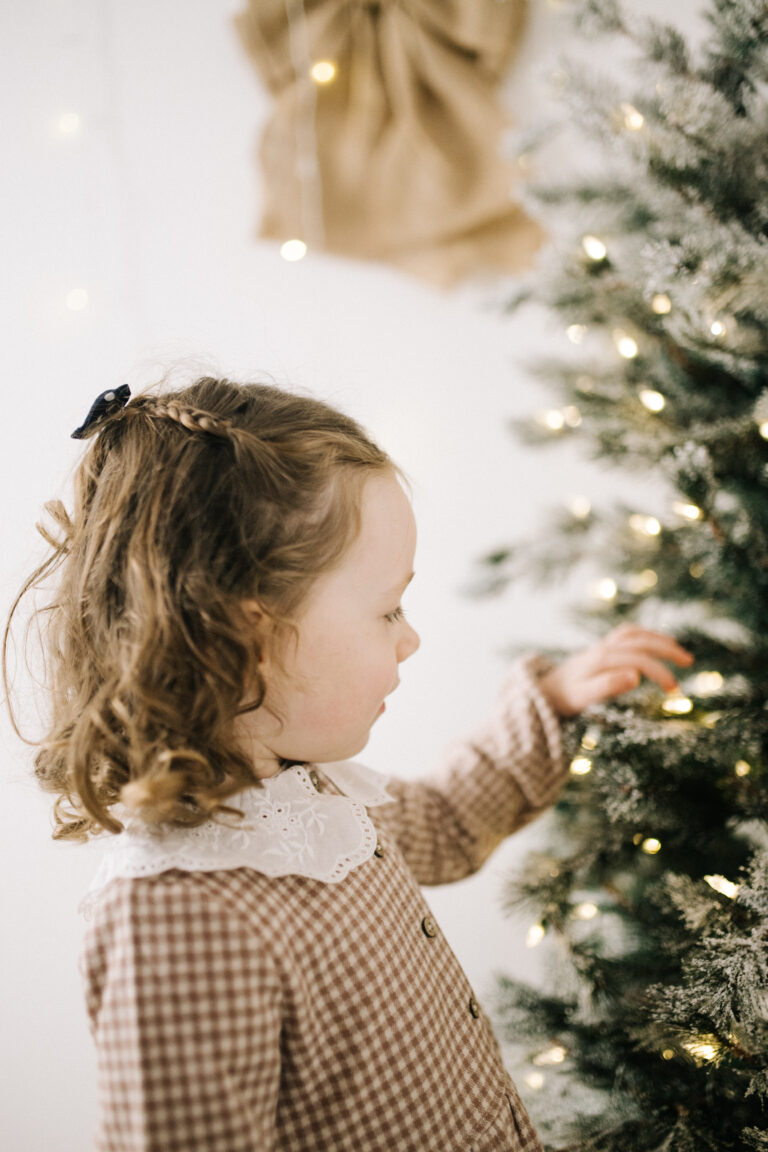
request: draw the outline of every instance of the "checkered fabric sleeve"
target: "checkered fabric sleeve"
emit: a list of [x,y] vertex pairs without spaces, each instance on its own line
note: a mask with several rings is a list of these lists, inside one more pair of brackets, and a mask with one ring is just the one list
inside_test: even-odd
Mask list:
[[281,986],[275,962],[241,917],[214,873],[196,874],[194,878],[172,871],[142,880],[115,880],[106,894],[104,907],[87,935],[81,958],[90,1024],[98,1052],[99,1124],[95,1145],[97,1152],[269,1152],[276,1145],[275,1126],[280,1072]]
[[415,782],[392,777],[387,786],[397,801],[375,809],[376,819],[394,835],[419,884],[430,886],[456,881],[476,872],[506,837],[535,818],[554,801],[567,775],[562,748],[560,720],[542,691],[538,680],[553,666],[544,656],[534,654],[518,661],[504,682],[496,708],[471,739],[455,745],[442,769]]

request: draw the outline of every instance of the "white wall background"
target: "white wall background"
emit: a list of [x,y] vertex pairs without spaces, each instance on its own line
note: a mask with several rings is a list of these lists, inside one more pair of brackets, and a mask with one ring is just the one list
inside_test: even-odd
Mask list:
[[[392,270],[310,253],[300,264],[284,263],[276,246],[252,240],[260,200],[254,146],[270,105],[230,24],[241,0],[5,0],[0,11],[2,134],[2,421],[0,425],[3,545],[0,599],[4,616],[19,585],[44,550],[33,528],[45,500],[63,493],[82,448],[68,437],[99,392],[124,381],[138,387],[181,356],[241,378],[263,371],[338,404],[363,422],[411,475],[420,533],[416,578],[404,602],[423,640],[363,757],[374,768],[411,777],[439,764],[440,751],[483,716],[503,672],[505,643],[575,643],[583,639],[564,623],[565,591],[517,588],[502,598],[477,602],[462,595],[476,558],[500,542],[534,531],[544,508],[580,493],[599,500],[607,477],[568,448],[538,454],[519,447],[504,427],[509,418],[549,406],[549,397],[525,375],[524,362],[546,349],[566,348],[563,330],[531,309],[510,320],[496,308],[510,284],[477,284],[446,295]],[[55,844],[50,838],[50,802],[31,777],[32,750],[19,742],[3,715],[0,782],[0,919],[5,933],[0,958],[0,1144],[6,1152],[81,1152],[88,1147],[96,1110],[95,1065],[76,961],[84,924],[75,910],[95,866],[94,848]],[[504,918],[500,906],[504,878],[542,833],[542,821],[506,842],[479,876],[426,894],[481,999],[501,971],[538,977],[538,956],[523,946],[525,924]],[[554,3],[534,0],[532,30],[508,96],[523,126],[548,93],[547,80],[564,37]],[[28,731],[36,731],[31,685],[17,657],[18,702]],[[674,19],[697,25],[698,0],[680,0]],[[79,134],[61,135],[58,118],[71,111],[82,118]],[[64,301],[74,287],[88,291],[88,308],[72,312]],[[650,480],[632,482],[639,508],[654,497]],[[664,14],[663,1],[635,2],[644,12]]]

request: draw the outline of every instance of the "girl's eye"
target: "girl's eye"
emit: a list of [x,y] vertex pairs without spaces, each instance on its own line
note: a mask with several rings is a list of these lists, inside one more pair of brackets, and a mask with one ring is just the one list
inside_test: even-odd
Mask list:
[[385,618],[388,622],[393,623],[405,618],[405,614],[402,606],[398,606],[396,609],[389,613],[385,614]]

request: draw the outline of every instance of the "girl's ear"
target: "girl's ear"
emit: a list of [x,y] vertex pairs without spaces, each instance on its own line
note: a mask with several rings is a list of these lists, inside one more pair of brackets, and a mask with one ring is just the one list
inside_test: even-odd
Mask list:
[[266,619],[266,615],[258,601],[251,599],[243,599],[240,603],[250,622],[256,627],[263,627]]

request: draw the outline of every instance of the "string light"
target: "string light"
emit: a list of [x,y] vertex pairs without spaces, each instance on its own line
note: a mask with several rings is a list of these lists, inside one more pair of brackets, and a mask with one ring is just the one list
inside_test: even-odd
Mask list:
[[653,837],[648,837],[642,841],[641,846],[642,851],[649,855],[655,855],[660,851],[662,846],[660,841]]
[[571,761],[570,768],[570,773],[574,775],[585,775],[591,771],[592,767],[592,760],[586,757],[580,756],[575,758]]
[[526,947],[533,948],[539,945],[546,935],[546,931],[544,927],[540,922],[529,927],[526,936]]
[[562,413],[566,424],[570,427],[574,428],[579,426],[582,422],[582,418],[580,410],[575,405],[569,405],[564,408]]
[[654,413],[659,413],[665,407],[666,401],[664,396],[658,391],[651,389],[642,389],[639,393],[639,397],[642,404],[650,411]]
[[635,131],[639,131],[643,126],[645,121],[643,116],[634,106],[629,103],[621,103],[621,110],[623,114],[624,125],[628,130]]
[[627,584],[630,591],[635,594],[641,594],[653,588],[658,582],[658,575],[653,569],[646,569],[639,573],[632,574],[628,577]]
[[636,532],[643,535],[656,536],[660,534],[661,530],[661,525],[658,519],[652,516],[648,516],[641,514],[634,514],[629,517],[629,526]]
[[688,697],[678,694],[672,694],[667,697],[661,706],[663,711],[670,715],[683,715],[693,711],[693,703]]
[[598,598],[607,601],[611,601],[616,597],[618,590],[616,582],[610,578],[604,578],[599,581],[595,587],[595,593]]
[[697,694],[704,695],[710,694],[716,692],[723,684],[723,677],[719,672],[713,671],[706,671],[698,674],[694,680],[694,689]]
[[703,512],[698,506],[680,501],[675,501],[672,506],[673,510],[679,515],[693,521],[703,518]]
[[562,1063],[566,1059],[567,1052],[565,1048],[559,1045],[555,1045],[533,1057],[533,1063],[538,1066],[543,1066],[556,1065]]
[[545,1082],[545,1078],[543,1074],[537,1071],[533,1071],[525,1075],[524,1080],[527,1086],[534,1091],[540,1090],[543,1086]]
[[622,329],[615,329],[612,334],[614,342],[619,353],[624,359],[633,359],[638,355],[639,349],[636,341]]
[[573,516],[577,519],[584,520],[589,517],[591,510],[591,503],[586,497],[580,496],[572,497],[568,503],[568,507]]
[[581,740],[581,746],[586,749],[591,750],[597,746],[600,734],[600,730],[599,727],[593,725],[588,728]]
[[710,329],[712,335],[719,338],[725,335],[726,331],[725,325],[721,321],[717,320],[711,324]]
[[574,913],[578,919],[586,921],[593,919],[598,915],[599,909],[593,902],[584,902],[575,907]]
[[667,315],[671,310],[672,305],[669,296],[664,293],[658,293],[653,296],[651,303],[651,307],[654,313],[658,315]]
[[567,329],[567,336],[570,341],[575,344],[579,344],[582,342],[587,331],[587,326],[580,324],[572,324]]
[[71,290],[66,294],[65,301],[67,308],[73,311],[83,311],[88,305],[89,300],[87,290],[80,288],[76,288]]
[[683,1042],[683,1048],[699,1060],[710,1061],[714,1059],[717,1054],[718,1048],[717,1043],[711,1043],[717,1038],[708,1036],[703,1036],[690,1041]]
[[700,719],[702,725],[708,728],[714,728],[723,715],[722,711],[712,711],[704,714]]
[[310,70],[310,74],[313,80],[320,84],[326,84],[333,80],[336,74],[336,67],[331,61],[323,60],[315,63]]
[[78,113],[74,112],[67,112],[60,115],[57,122],[57,129],[60,135],[67,137],[71,137],[79,134],[82,126],[82,122]]
[[596,262],[603,261],[607,255],[607,249],[605,245],[599,238],[592,235],[585,235],[582,239],[582,246],[587,256],[592,260]]
[[661,1052],[662,1059],[668,1061],[674,1058],[675,1054],[674,1050],[667,1048]]
[[551,410],[540,414],[539,419],[546,427],[552,431],[561,431],[565,424],[565,418],[562,412],[558,410]]
[[734,771],[737,776],[742,777],[749,775],[751,771],[751,766],[746,760],[738,760],[734,766]]
[[705,875],[704,879],[710,887],[719,893],[733,900],[740,890],[740,885],[733,883],[718,873],[713,875]]
[[307,247],[304,242],[298,239],[293,239],[283,243],[280,250],[282,256],[286,261],[293,262],[300,260],[306,255]]
[[759,426],[759,433],[762,438],[768,440],[768,421],[764,421]]

